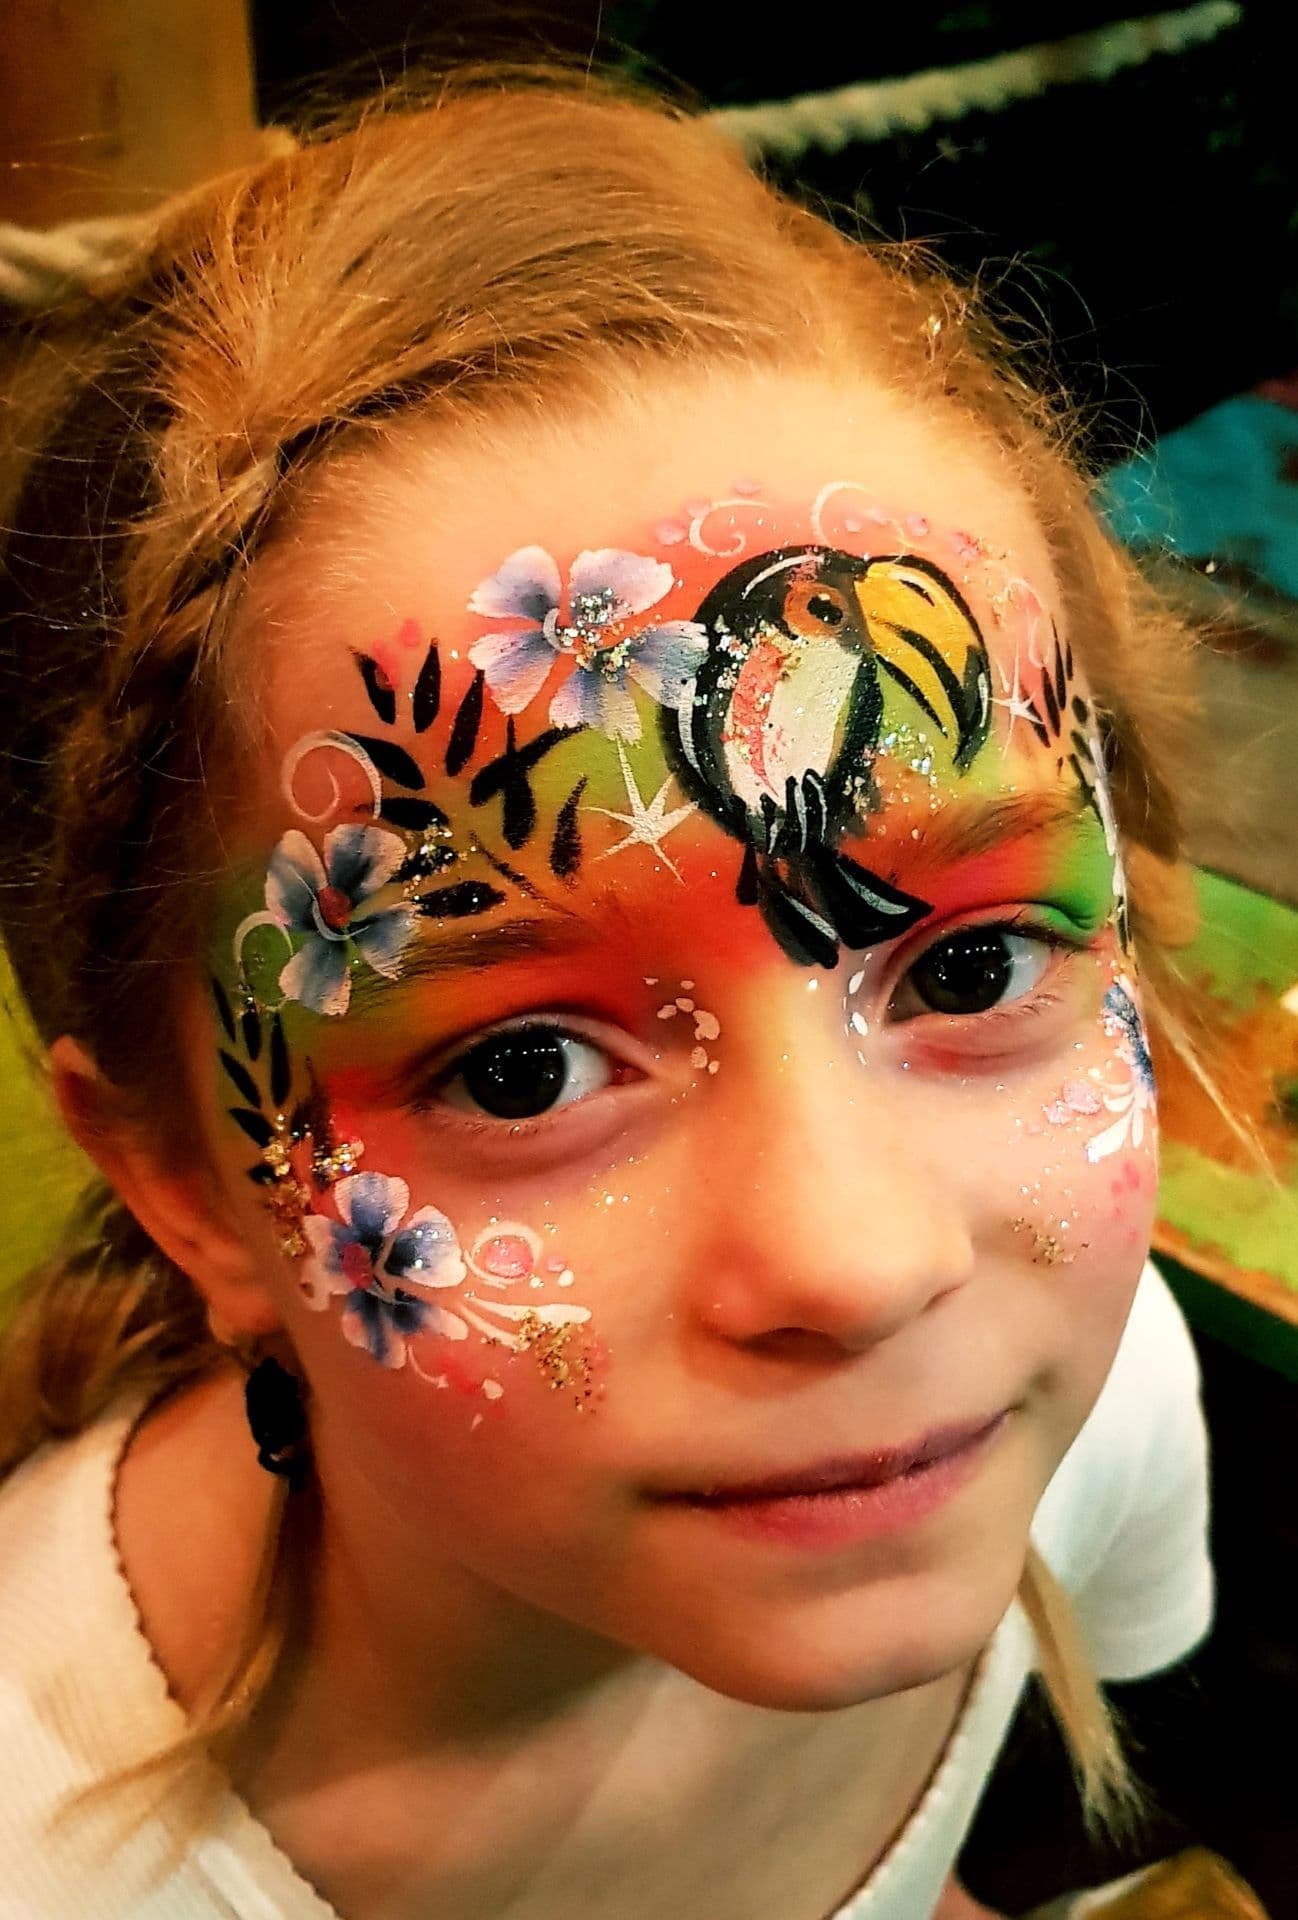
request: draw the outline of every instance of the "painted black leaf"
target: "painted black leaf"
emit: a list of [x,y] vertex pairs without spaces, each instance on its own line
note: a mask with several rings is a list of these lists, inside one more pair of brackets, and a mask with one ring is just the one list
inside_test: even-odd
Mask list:
[[1042,681],[1042,690],[1049,719],[1051,734],[1058,734],[1060,726],[1060,710],[1054,687],[1047,671]]
[[1024,702],[1029,721],[1035,733],[1043,745],[1049,745],[1051,736],[1034,703],[1029,699]]
[[1093,763],[1088,762],[1084,765],[1077,754],[1070,754],[1069,761],[1084,799],[1088,803],[1101,827],[1107,832],[1094,777]]
[[527,842],[535,826],[536,809],[529,776],[540,760],[576,729],[550,727],[521,749],[517,748],[515,724],[512,716],[507,723],[505,751],[474,775],[470,788],[470,804],[477,808],[499,794],[502,800],[502,833],[508,845],[515,851]]
[[383,670],[373,658],[365,654],[355,654],[369,700],[380,720],[390,726],[396,722],[396,698],[395,691]]
[[415,831],[424,831],[433,826],[447,826],[448,818],[441,808],[431,801],[403,796],[385,796],[380,807],[381,817],[395,825]]
[[262,1033],[259,1013],[255,1005],[247,1005],[240,1016],[239,1023],[245,1053],[250,1061],[256,1062],[260,1056],[262,1043]]
[[471,758],[476,746],[483,708],[484,673],[479,669],[467,690],[456,714],[446,752],[445,765],[448,774],[457,775]]
[[261,1113],[239,1108],[228,1109],[231,1117],[260,1148],[269,1145],[274,1136],[273,1128]]
[[1087,723],[1089,716],[1089,710],[1086,702],[1081,696],[1074,696],[1071,702],[1072,711],[1076,719],[1083,725]]
[[757,904],[760,896],[759,874],[756,852],[750,843],[746,842],[736,888],[736,898],[740,905],[752,906]]
[[434,640],[429,646],[424,662],[412,693],[412,708],[414,729],[418,735],[424,733],[436,718],[440,707],[441,683],[440,659],[437,644]]
[[484,882],[466,881],[429,891],[418,897],[415,903],[419,914],[432,918],[465,918],[485,913],[504,902],[506,896]]
[[328,1107],[321,1090],[314,1085],[311,1093],[294,1107],[289,1122],[290,1135],[295,1141],[302,1140],[309,1135],[317,1146],[326,1147],[331,1139],[331,1127]]
[[212,996],[221,1025],[230,1041],[235,1042],[236,1032],[232,1007],[224,988],[216,977],[212,976],[210,982]]
[[1056,634],[1055,649],[1055,665],[1056,669],[1055,688],[1058,706],[1062,709],[1067,703],[1067,678],[1072,668],[1066,669],[1064,652],[1060,646]]
[[766,923],[785,952],[800,964],[813,964],[831,970],[839,963],[839,944],[828,924],[776,876],[768,875],[761,891],[761,909]]
[[423,789],[425,782],[423,774],[415,760],[403,749],[391,742],[351,732],[346,736],[364,751],[381,774],[404,787],[418,791]]
[[287,1046],[280,1017],[277,1013],[272,1023],[269,1048],[271,1097],[276,1109],[281,1109],[288,1098],[291,1086],[291,1071]]
[[417,847],[399,867],[393,877],[394,881],[401,883],[413,880],[433,877],[455,864],[458,856],[448,844]]
[[261,1093],[252,1077],[240,1062],[222,1048],[219,1052],[219,1059],[224,1070],[241,1096],[251,1107],[260,1109],[261,1104]]
[[587,777],[583,776],[564,803],[557,820],[550,851],[550,862],[552,870],[559,879],[571,880],[581,866],[582,848],[578,818],[578,809],[587,784]]
[[541,901],[547,897],[524,874],[500,858],[485,846],[480,846],[478,850],[481,856],[490,865],[493,870],[528,898]]

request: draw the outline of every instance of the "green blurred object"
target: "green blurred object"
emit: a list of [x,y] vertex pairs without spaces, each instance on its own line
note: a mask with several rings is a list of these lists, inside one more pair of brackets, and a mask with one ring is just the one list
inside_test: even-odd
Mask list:
[[[1184,1236],[1186,1246],[1169,1249],[1156,1243],[1159,1259],[1191,1324],[1298,1381],[1298,1154],[1287,1181],[1269,1176],[1265,1169],[1228,1165],[1163,1129],[1158,1221]],[[1204,979],[1224,1012],[1237,1018],[1273,1004],[1281,1021],[1280,1002],[1298,982],[1298,911],[1236,881],[1200,869],[1194,878],[1202,923],[1193,943],[1177,957],[1187,977]],[[1285,1061],[1277,1056],[1272,1086],[1274,1105],[1285,1075]],[[1298,1013],[1288,1015],[1298,1029]]]
[[0,948],[0,1163],[4,1170],[3,1231],[0,1235],[0,1310],[7,1290],[28,1270],[51,1252],[73,1202],[92,1170],[90,1162],[71,1142],[34,1064],[39,1057],[5,956]]

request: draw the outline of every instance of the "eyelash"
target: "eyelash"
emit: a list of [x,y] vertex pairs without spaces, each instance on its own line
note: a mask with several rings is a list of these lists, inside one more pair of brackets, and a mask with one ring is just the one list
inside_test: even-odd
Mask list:
[[[906,957],[888,1001],[890,1006],[912,970],[926,957],[961,934],[974,932],[1007,934],[1035,940],[1055,954],[1079,956],[1093,949],[1096,934],[1069,936],[1025,910],[1021,914],[989,920],[976,919],[945,928],[938,937]],[[1063,996],[1043,983],[1059,970],[1057,965],[1043,976],[1043,981],[1012,1000],[973,1014],[946,1014],[933,1009],[896,1024],[913,1025],[928,1021],[956,1024],[966,1028],[976,1025],[984,1032],[993,1027],[999,1030],[1037,1018],[1060,1004]]]
[[554,1126],[557,1114],[571,1113],[595,1096],[535,1116],[509,1120],[456,1108],[438,1097],[463,1071],[473,1055],[493,1041],[512,1035],[541,1032],[556,1039],[569,1039],[600,1048],[608,1058],[610,1073],[609,1087],[617,1085],[619,1075],[637,1071],[635,1064],[606,1045],[603,1028],[596,1032],[597,1022],[584,1023],[573,1016],[524,1014],[486,1029],[439,1064],[417,1073],[415,1089],[404,1104],[412,1115],[435,1113],[442,1117],[453,1116],[453,1124],[470,1132],[497,1135],[506,1130],[513,1139]]
[[[433,1070],[419,1075],[419,1085],[405,1104],[412,1114],[454,1115],[453,1124],[474,1133],[499,1136],[504,1129],[515,1139],[552,1128],[562,1115],[571,1115],[617,1083],[618,1072],[635,1072],[634,1064],[607,1047],[603,1032],[572,1018],[528,1014],[484,1031]],[[438,1096],[456,1079],[474,1053],[505,1035],[536,1031],[602,1048],[610,1064],[610,1082],[594,1094],[530,1117],[511,1120],[455,1108]],[[1061,1005],[1064,995],[1045,983],[1059,971],[1057,966],[1049,969],[1040,982],[1014,999],[971,1014],[928,1013],[911,1015],[896,1024],[914,1027],[935,1023],[943,1033],[976,1031],[985,1036],[1015,1034]],[[908,957],[889,996],[889,1006],[917,963],[958,935],[973,931],[1010,934],[1038,941],[1053,953],[1079,957],[1094,945],[1095,935],[1069,936],[1025,912],[1014,916],[965,922],[944,929],[941,935]]]

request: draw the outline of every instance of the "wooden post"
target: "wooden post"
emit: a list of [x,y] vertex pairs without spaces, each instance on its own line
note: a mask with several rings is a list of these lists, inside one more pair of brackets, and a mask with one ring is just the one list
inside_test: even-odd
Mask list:
[[4,26],[0,36],[0,220],[40,227],[98,216],[140,213],[167,195],[255,157],[262,147],[256,117],[246,0],[4,0]]

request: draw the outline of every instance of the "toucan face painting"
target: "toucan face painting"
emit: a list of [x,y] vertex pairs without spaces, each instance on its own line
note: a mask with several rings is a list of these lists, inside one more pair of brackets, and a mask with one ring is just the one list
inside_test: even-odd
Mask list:
[[883,729],[885,681],[890,680],[910,697],[935,731],[948,772],[958,778],[986,740],[991,713],[991,676],[987,651],[972,614],[954,584],[932,563],[907,554],[862,558],[834,548],[809,545],[759,553],[727,573],[704,599],[695,616],[708,642],[688,701],[660,715],[666,752],[682,788],[744,846],[739,897],[759,906],[781,945],[797,960],[835,966],[841,945],[858,951],[907,931],[929,906],[869,872],[839,845],[841,838],[880,805],[872,767]]

